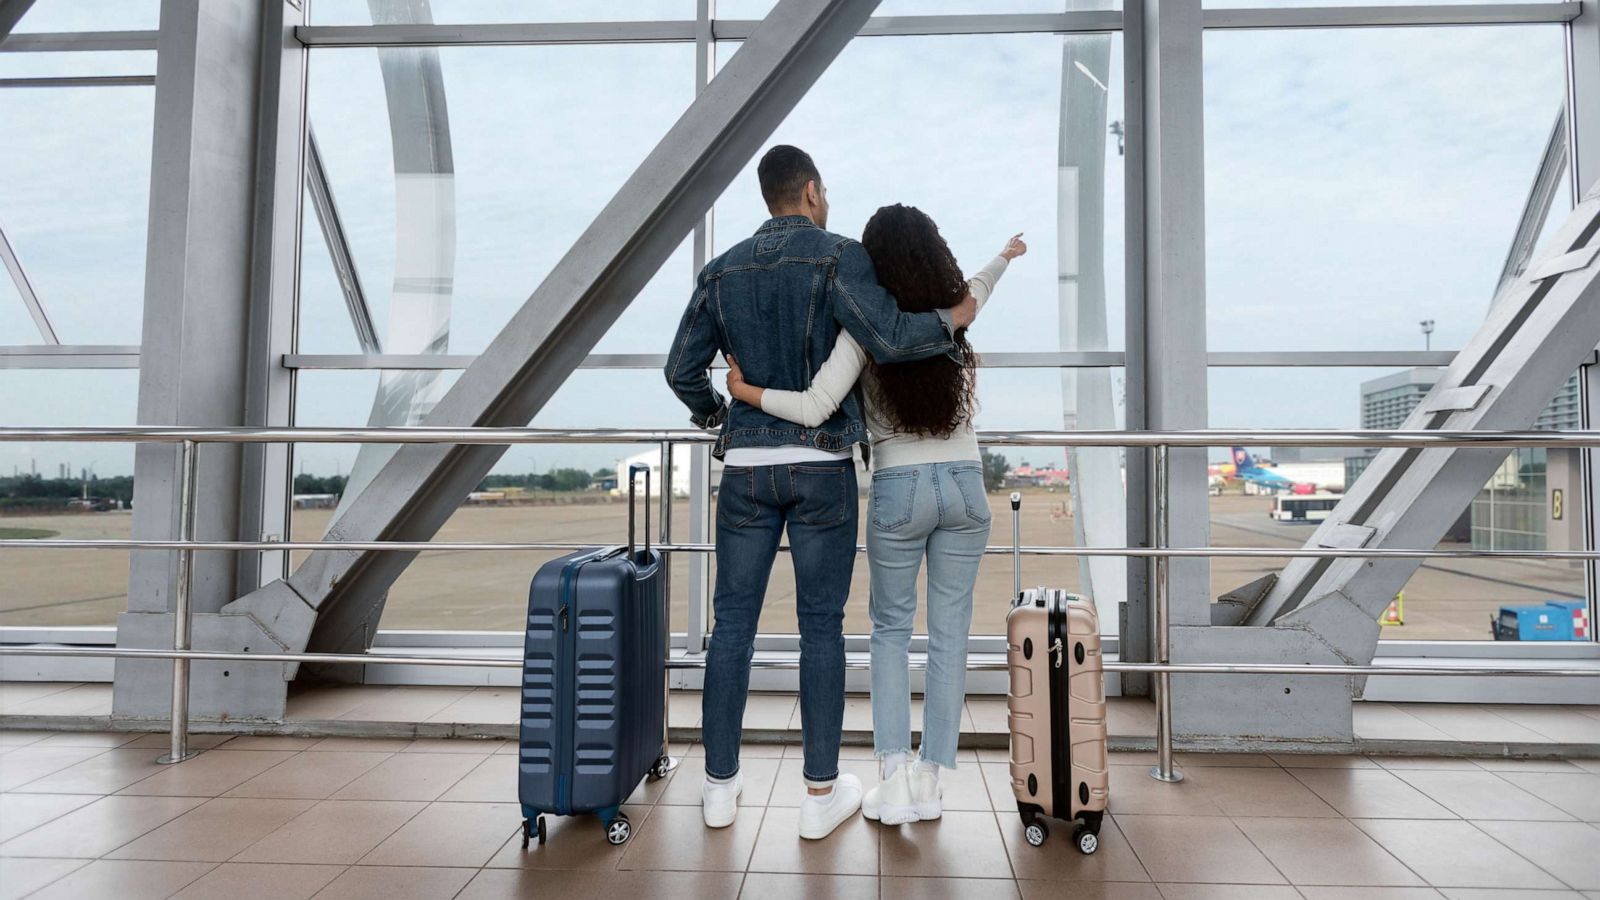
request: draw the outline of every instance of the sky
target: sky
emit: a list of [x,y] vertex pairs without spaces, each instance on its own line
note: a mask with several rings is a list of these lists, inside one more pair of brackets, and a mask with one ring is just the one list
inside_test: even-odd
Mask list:
[[[1459,348],[1481,323],[1563,93],[1562,35],[1556,26],[1211,32],[1204,43],[1208,343],[1212,350],[1421,350],[1420,318],[1437,321],[1434,349]],[[976,271],[1014,232],[1025,231],[1033,251],[1013,265],[971,336],[980,352],[1059,350],[1056,288],[1057,168],[1063,41],[1058,34],[859,39],[851,44],[771,138],[812,152],[829,187],[833,231],[855,235],[877,206],[898,201],[921,207],[936,219],[965,271]],[[456,165],[457,244],[450,353],[480,352],[693,98],[693,47],[670,45],[450,48],[440,50]],[[143,288],[153,88],[0,90],[0,217],[67,344],[137,344]],[[375,49],[317,50],[310,64],[310,113],[380,333],[384,333],[396,251],[390,133]],[[1209,415],[1214,427],[1354,427],[1361,383],[1387,369],[1211,369]],[[134,422],[138,374],[132,370],[0,372],[0,424],[119,425]],[[577,372],[533,425],[683,427],[687,417],[655,371]],[[672,257],[596,349],[601,352],[664,353],[695,274],[686,244]],[[304,235],[299,350],[308,354],[360,351],[310,209]],[[1061,377],[1050,369],[982,372],[979,428],[1060,428]],[[434,0],[438,22],[691,16],[690,0],[603,3]],[[365,425],[378,378],[375,372],[303,372],[296,420],[307,425]],[[154,27],[154,1],[40,0],[20,30]],[[53,476],[62,462],[108,475],[132,471],[127,447],[0,444],[0,475],[32,467]],[[0,75],[154,72],[154,53],[0,54]],[[1108,134],[1106,244],[1111,349],[1122,349],[1123,167]],[[751,165],[715,205],[715,245],[721,249],[746,236],[765,218]],[[602,447],[513,448],[500,471],[609,466],[621,451]],[[39,338],[8,280],[0,277],[0,343],[35,344]],[[978,0],[885,0],[881,14],[970,12],[998,7]],[[352,448],[303,447],[296,464],[317,475],[349,470]],[[365,2],[316,0],[316,21],[345,25],[367,20]],[[1112,36],[1111,119],[1121,119],[1121,36]],[[771,0],[719,0],[721,16],[759,17]],[[1003,11],[1060,10],[1060,0],[1006,0]],[[718,48],[723,63],[738,45]]]

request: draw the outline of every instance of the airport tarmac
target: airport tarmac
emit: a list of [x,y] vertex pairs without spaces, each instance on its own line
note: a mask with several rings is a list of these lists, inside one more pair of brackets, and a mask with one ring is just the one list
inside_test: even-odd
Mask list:
[[[387,629],[520,630],[530,574],[554,553],[438,551],[421,554],[393,589],[381,624]],[[1385,639],[1487,640],[1491,615],[1503,604],[1529,603],[1584,594],[1583,568],[1562,562],[1448,560],[1430,562],[1415,574],[1405,592],[1405,625],[1384,627]],[[127,552],[83,550],[0,551],[0,625],[110,625],[126,607]],[[439,540],[622,542],[626,531],[626,504],[618,501],[544,506],[463,507],[439,533]],[[1302,547],[1313,527],[1278,523],[1268,518],[1269,497],[1229,495],[1210,498],[1214,546]],[[1067,494],[1030,488],[1023,505],[1023,543],[1031,545],[1073,545],[1073,521],[1065,511]],[[130,512],[3,517],[0,528],[39,528],[59,532],[61,537],[112,538],[129,535]],[[1001,633],[1011,591],[1011,557],[990,555],[982,565],[974,604],[973,633]],[[779,554],[762,618],[763,632],[794,632],[794,575],[786,554]],[[1211,566],[1212,597],[1281,568],[1284,559],[1216,559]],[[1024,557],[1023,582],[1082,589],[1074,557]],[[847,632],[868,632],[866,560],[863,553],[855,559],[853,589],[846,613]],[[681,554],[673,559],[672,620],[676,631],[686,622],[689,561]],[[293,529],[295,539],[318,539],[331,518],[331,510],[296,510]],[[989,496],[996,515],[992,545],[1010,543],[1009,513],[1004,493]],[[688,503],[674,504],[674,539],[688,540]]]

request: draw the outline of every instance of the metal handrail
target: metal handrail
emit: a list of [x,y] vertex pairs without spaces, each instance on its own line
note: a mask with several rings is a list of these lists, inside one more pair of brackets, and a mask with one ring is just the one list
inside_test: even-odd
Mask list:
[[[236,662],[377,665],[405,665],[473,668],[521,668],[526,662],[520,657],[489,656],[471,657],[416,655],[312,653],[246,653],[231,651],[173,650],[102,647],[0,647],[0,655],[81,658],[169,659]],[[1600,668],[1567,668],[1343,665],[1286,665],[1230,663],[1139,663],[1104,661],[1102,670],[1116,673],[1175,674],[1276,674],[1349,676],[1396,675],[1437,677],[1446,676],[1600,677]],[[799,669],[799,659],[768,659],[752,659],[751,666],[766,669]],[[668,669],[691,670],[705,668],[704,655],[696,654],[691,657],[668,660]],[[968,663],[969,671],[1009,671],[1010,663],[977,661]],[[868,662],[850,660],[845,665],[847,669],[869,670]],[[925,670],[926,664],[912,661],[911,670]]]
[[[154,426],[41,428],[0,426],[0,441],[210,443],[438,443],[468,445],[535,444],[712,444],[716,435],[699,429],[563,429],[411,426],[352,428],[300,427],[227,427],[209,428]],[[1469,431],[1270,429],[1199,429],[1171,431],[1107,430],[1062,431],[1042,430],[979,430],[979,443],[1001,446],[1059,446],[1136,448],[1225,446],[1236,444],[1283,447],[1410,448],[1466,448],[1503,449],[1561,447],[1600,448],[1600,430],[1537,431]]]
[[[668,466],[674,444],[710,444],[714,436],[699,430],[568,429],[407,427],[373,428],[200,428],[147,426],[116,428],[0,428],[0,441],[101,442],[161,442],[181,444],[180,540],[0,540],[0,549],[111,549],[176,551],[179,555],[172,650],[63,647],[0,647],[0,655],[171,659],[173,670],[170,753],[159,761],[177,763],[193,755],[187,748],[189,662],[196,660],[503,667],[521,667],[521,659],[300,653],[259,654],[189,650],[191,557],[195,551],[351,550],[423,552],[433,550],[569,550],[588,546],[564,542],[270,541],[197,541],[192,532],[199,443],[431,443],[492,445],[565,443],[658,444]],[[1183,780],[1172,759],[1171,674],[1277,674],[1355,677],[1373,675],[1446,676],[1594,677],[1600,670],[1524,668],[1341,665],[1173,664],[1170,659],[1168,561],[1180,557],[1600,559],[1597,551],[1508,551],[1300,548],[1168,548],[1167,501],[1170,450],[1239,444],[1365,448],[1479,448],[1600,447],[1600,431],[1255,430],[1123,431],[980,431],[979,441],[995,446],[1150,447],[1151,547],[1030,547],[1020,552],[1046,556],[1117,556],[1146,559],[1152,566],[1157,660],[1153,663],[1104,663],[1105,671],[1155,674],[1158,760],[1150,775],[1166,783]],[[663,552],[710,552],[714,544],[663,542]],[[751,664],[763,668],[797,668],[795,660],[758,660]],[[704,659],[670,660],[669,668],[703,667]],[[971,669],[1007,669],[1004,663],[973,662]],[[1010,548],[989,547],[988,554],[1015,552]],[[668,520],[663,522],[663,539],[670,536]],[[664,512],[670,513],[670,497],[663,497]]]
[[[1600,560],[1600,551],[1552,551],[1512,550],[1498,551],[1380,548],[1309,548],[1203,547],[1177,548],[1074,546],[1024,546],[1014,550],[1028,556],[1113,557],[1156,559],[1179,558],[1290,558],[1335,559],[1346,558],[1554,560],[1577,561]],[[565,552],[595,547],[594,542],[359,541],[179,541],[130,539],[0,539],[0,549],[53,550],[71,549],[245,551],[313,551],[321,549],[364,551],[422,552],[437,551],[532,551]],[[654,543],[654,548],[663,552],[714,553],[715,543]],[[982,551],[986,555],[1011,555],[1013,547],[989,545]],[[856,544],[857,552],[866,552],[866,544]],[[789,545],[779,546],[779,552],[789,552]]]

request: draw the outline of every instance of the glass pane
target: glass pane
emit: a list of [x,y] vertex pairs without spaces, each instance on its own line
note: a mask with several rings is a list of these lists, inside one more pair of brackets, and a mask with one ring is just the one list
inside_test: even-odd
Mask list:
[[[635,460],[656,465],[656,497],[661,492],[658,451],[652,446],[602,444],[516,445],[502,456],[477,495],[463,504],[436,536],[437,540],[559,542],[611,545],[627,541],[626,483],[618,491],[613,473]],[[526,611],[528,582],[539,565],[562,553],[525,551],[445,551],[422,553],[391,592],[381,626],[390,629],[519,630]],[[678,427],[680,408],[657,371],[584,370],[574,374],[532,423],[536,427]],[[326,532],[356,459],[356,445],[297,444],[294,467],[296,482],[292,529],[295,539],[318,540]],[[377,371],[307,371],[299,375],[297,423],[305,427],[364,425],[379,381]],[[673,563],[673,623],[681,631],[687,618],[687,563],[680,558]],[[686,496],[674,504],[674,534],[685,536],[690,511]],[[678,450],[674,462],[685,487],[687,449]],[[653,535],[659,535],[659,498],[651,508]],[[628,398],[628,402],[597,403],[597,398]],[[459,376],[452,371],[443,377],[446,388]],[[296,552],[291,564],[297,566],[308,554]]]
[[0,78],[136,75],[155,76],[156,53],[152,51],[72,51],[68,52],[0,52]]
[[157,29],[159,25],[159,0],[43,0],[34,5],[22,18],[15,29],[18,33],[36,32],[147,30]]
[[[1073,9],[1116,9],[1121,7],[1121,0],[998,0],[887,0],[883,0],[874,12],[873,16],[905,16],[928,15],[1040,13],[1058,13]],[[753,19],[765,17],[775,5],[776,0],[718,0],[716,7],[717,17],[724,19]]]
[[[1247,446],[1249,473],[1241,472],[1227,448],[1212,448],[1211,544],[1215,546],[1303,547],[1323,514],[1367,469],[1378,451],[1358,448],[1279,448]],[[1439,377],[1439,369],[1213,369],[1209,372],[1213,428],[1311,427],[1316,428],[1398,428]],[[1409,579],[1383,627],[1384,640],[1494,640],[1490,624],[1505,610],[1585,597],[1583,564],[1546,560],[1427,559]],[[1518,550],[1584,549],[1581,476],[1576,450],[1513,451],[1446,532],[1437,549]],[[1215,558],[1211,567],[1212,593],[1215,597],[1283,569],[1287,559]],[[1569,429],[1580,427],[1576,379],[1559,389],[1535,427]],[[1284,398],[1349,397],[1348,403],[1309,404]],[[1253,385],[1272,385],[1273,391],[1246,394]],[[1521,639],[1548,639],[1548,630]]]
[[[0,536],[7,538],[126,539],[131,536],[133,449],[132,444],[38,443],[0,442]],[[127,606],[128,551],[85,549],[77,550],[0,550],[0,571],[5,571],[5,589],[0,591],[0,625],[109,626]],[[0,370],[0,421],[11,427],[80,426],[121,426],[134,424],[137,400],[136,370]]]
[[[1325,7],[1334,6],[1404,6],[1427,5],[1465,5],[1477,3],[1493,3],[1501,0],[1202,0],[1202,7],[1235,8]],[[1541,0],[1510,0],[1510,2],[1541,2]]]
[[1419,321],[1435,320],[1434,348],[1460,347],[1483,321],[1565,91],[1562,29],[1557,26],[1208,32],[1205,37],[1208,339],[1211,350],[1422,349]]
[[[489,48],[446,48],[438,51],[447,106],[453,179],[410,174],[400,180],[402,207],[398,207],[388,108],[376,49],[317,51],[311,64],[310,115],[372,315],[386,352],[422,352],[432,331],[407,318],[392,320],[397,276],[407,303],[417,303],[416,272],[395,269],[398,245],[409,260],[424,251],[436,261],[430,282],[446,278],[447,353],[480,353],[530,295],[691,101],[694,50],[689,44]],[[349,352],[357,348],[345,305],[326,260],[314,216],[308,211],[306,288],[301,350]],[[669,274],[661,289],[680,309],[693,274],[684,255],[662,269]],[[410,205],[418,190],[440,191],[454,210]],[[406,135],[411,145],[431,139],[418,132]],[[640,313],[641,325],[661,327],[651,315]],[[397,215],[406,217],[398,234]]]
[[[0,91],[0,199],[0,224],[10,239],[63,344],[138,344],[141,334],[154,92],[150,86],[83,88],[20,88]],[[39,335],[22,331],[24,343],[36,343]]]
[[[1031,251],[1011,265],[971,338],[980,352],[1123,348],[1123,162],[1116,133],[1123,104],[1121,36],[983,35],[878,38],[850,43],[767,143],[791,143],[809,151],[822,173],[831,206],[828,228],[855,237],[878,207],[896,202],[917,206],[935,219],[965,273],[979,270],[1015,232],[1024,232]],[[719,251],[748,236],[768,217],[752,161],[716,203],[716,241]],[[1073,287],[1088,306],[1101,279],[1104,341],[1080,324],[1077,347],[1061,319]],[[1079,247],[1076,267],[1057,251],[1066,233],[1063,219],[1097,231]],[[1099,167],[1098,192],[1073,187],[1078,177]],[[1063,131],[1078,162],[1072,170],[1061,167]],[[1064,69],[1070,90],[1066,129],[1061,122]],[[718,62],[726,63],[738,44],[719,45]],[[1074,198],[1082,204],[1082,219],[1069,215]],[[885,135],[883,140],[862,140],[863,135]]]
[[[439,23],[513,23],[536,22],[635,21],[690,19],[695,18],[695,0],[627,0],[623,2],[596,3],[585,0],[443,0],[430,0],[432,21]],[[369,25],[374,23],[373,7],[389,8],[406,6],[391,0],[316,0],[311,11],[316,24],[351,25]]]

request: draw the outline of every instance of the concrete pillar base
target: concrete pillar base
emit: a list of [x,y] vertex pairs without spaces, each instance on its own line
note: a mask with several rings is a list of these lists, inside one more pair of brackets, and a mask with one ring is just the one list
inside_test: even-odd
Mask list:
[[[194,661],[190,681],[190,719],[200,721],[281,721],[285,715],[288,683],[283,663],[242,663],[231,661]],[[170,713],[172,663],[168,660],[116,660],[112,720],[130,723],[145,720],[168,720]],[[284,651],[251,616],[198,613],[192,619],[192,645],[194,649],[271,653]],[[124,613],[118,619],[118,644],[119,648],[171,649],[173,622],[169,613]]]
[[[1173,677],[1174,736],[1181,740],[1264,739],[1319,741],[1348,741],[1353,739],[1351,679],[1333,676],[1181,675]],[[1269,627],[1173,627],[1172,660],[1179,663],[1350,664],[1314,635],[1306,631]]]

